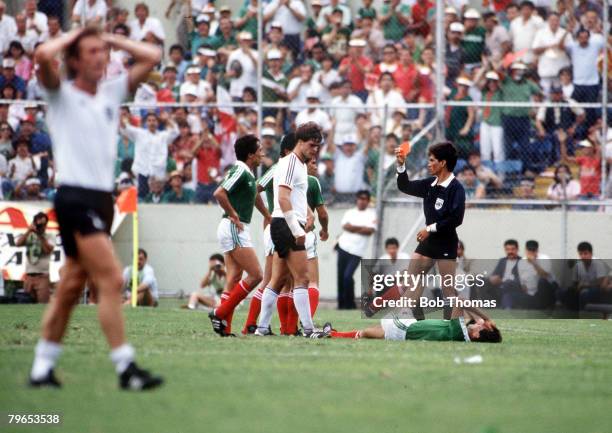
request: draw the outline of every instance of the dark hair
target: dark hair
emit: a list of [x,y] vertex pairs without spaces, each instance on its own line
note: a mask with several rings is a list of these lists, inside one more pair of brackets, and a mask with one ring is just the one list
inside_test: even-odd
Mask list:
[[395,52],[397,52],[397,49],[393,43],[388,43],[383,46],[383,51],[388,48],[394,49],[392,50]]
[[175,51],[173,50],[178,50],[182,53],[180,54],[183,55],[185,51],[182,45],[178,44],[174,44],[170,46],[169,51],[170,52]]
[[257,95],[255,90],[253,87],[247,86],[248,87],[244,87],[243,91],[243,95],[246,93],[250,93],[253,98],[254,99],[256,100],[257,99]]
[[444,141],[433,145],[429,148],[428,153],[434,156],[437,160],[442,161],[446,161],[446,167],[449,172],[453,171],[456,165],[458,156],[457,155],[457,151],[455,147],[452,143],[448,141]]
[[0,91],[0,93],[4,99],[4,92],[6,89],[10,89],[14,92],[13,93],[15,99],[17,96],[17,91],[16,87],[12,84],[11,83],[7,83]]
[[296,143],[299,141],[309,141],[313,140],[317,143],[321,143],[323,139],[321,129],[317,123],[311,121],[301,125],[296,129],[295,134]]
[[496,14],[494,12],[490,11],[486,12],[482,15],[483,22],[493,17],[497,18],[496,17]]
[[15,139],[14,144],[14,145],[15,150],[20,144],[24,144],[28,146],[28,150],[30,147],[31,142],[29,138],[28,138],[23,135],[20,135]]
[[563,163],[559,163],[555,168],[554,176],[555,184],[560,184],[561,180],[558,173],[561,168],[565,168],[569,177],[568,181],[572,179],[572,174],[570,168],[567,164]]
[[293,132],[289,132],[282,137],[280,145],[280,156],[283,157],[292,152],[295,147],[297,141],[296,138],[296,134]]
[[149,258],[148,257],[148,253],[143,248],[139,248],[138,251],[139,256],[140,254],[144,255],[145,259]]
[[132,168],[133,163],[133,159],[128,157],[128,158],[123,159],[120,164],[120,168],[121,172],[123,172],[130,173]]
[[149,13],[149,9],[148,5],[144,2],[140,2],[135,5],[134,10],[135,11],[140,8],[144,8],[145,9],[147,13]]
[[65,61],[68,78],[73,79],[76,77],[76,71],[70,65],[70,60],[79,59],[80,51],[80,44],[83,39],[90,37],[100,37],[101,31],[95,27],[91,26],[85,28],[74,40],[65,50]]
[[508,4],[505,8],[506,11],[511,8],[518,8],[518,5],[515,3],[512,3]]
[[127,25],[120,23],[116,25],[115,25],[112,30],[114,34],[118,29],[120,29],[124,31],[126,36],[129,36],[130,34],[130,29]]
[[522,8],[526,6],[532,8],[530,9],[535,9],[535,7],[534,3],[529,0],[524,0],[520,3],[519,8]]
[[472,149],[468,154],[468,159],[472,156],[479,156],[480,158],[481,154],[480,151],[476,149]]
[[[470,338],[471,342],[494,343],[502,343],[502,338],[501,334],[499,330],[495,325],[492,330],[485,329],[481,329],[479,333],[479,338]],[[468,323],[468,326],[475,323],[473,320]]]
[[474,168],[467,164],[463,166],[463,167],[460,171],[461,173],[466,172],[470,172],[475,175],[476,175]]
[[571,76],[573,76],[573,72],[571,67],[569,66],[568,66],[561,68],[559,71],[559,76],[563,73],[567,73]]
[[399,242],[397,238],[393,237],[389,238],[388,237],[385,241],[385,248],[391,245],[395,245],[395,246],[399,247]]
[[396,143],[399,143],[399,138],[394,133],[390,133],[385,136],[385,140],[392,139],[396,141]]
[[150,111],[145,114],[144,119],[145,121],[149,119],[148,118],[152,116],[153,117],[157,120],[158,120],[158,117],[156,113],[152,111]]
[[249,155],[256,153],[259,146],[259,140],[254,134],[248,134],[244,136],[237,139],[234,145],[235,152],[237,159],[244,162],[248,159]]
[[514,246],[518,248],[519,244],[518,243],[515,239],[509,239],[504,242],[504,247],[509,245]]
[[584,241],[579,243],[577,249],[579,252],[583,252],[587,251],[592,253],[593,251],[593,249],[592,245],[588,242]]
[[356,197],[357,198],[358,198],[364,195],[367,196],[368,200],[371,198],[371,194],[369,190],[363,189],[362,190],[358,190],[355,195]]
[[223,255],[222,255],[218,253],[214,253],[216,254],[212,254],[209,258],[209,260],[217,260],[223,263],[224,263],[224,259]]
[[33,219],[33,223],[34,222],[41,218],[45,218],[45,223],[48,223],[49,219],[48,215],[46,213],[42,212],[38,212],[38,213],[34,215]]
[[539,243],[535,240],[528,240],[527,242],[526,240],[525,246],[526,250],[531,251],[537,251],[539,248]]
[[379,82],[381,82],[383,78],[383,77],[387,76],[387,77],[391,78],[392,81],[395,82],[395,79],[393,75],[389,72],[384,72],[380,75],[379,80]]
[[8,50],[9,54],[12,48],[16,48],[20,50],[22,54],[25,54],[25,50],[21,42],[17,41],[18,40],[15,40],[11,41],[8,48]]
[[581,33],[586,33],[589,38],[590,36],[590,31],[587,29],[583,27],[582,27],[577,31],[576,36],[577,37],[579,37]]

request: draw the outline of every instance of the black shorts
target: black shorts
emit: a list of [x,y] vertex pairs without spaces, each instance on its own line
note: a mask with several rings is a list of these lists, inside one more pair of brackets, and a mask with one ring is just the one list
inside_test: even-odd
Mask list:
[[415,251],[417,253],[432,259],[457,259],[457,254],[458,238],[455,236],[442,236],[434,234],[432,234],[424,241],[419,243]]
[[286,258],[290,251],[305,251],[305,245],[297,245],[294,237],[285,219],[283,218],[272,218],[270,229],[271,238],[274,245],[275,252],[282,258]]
[[62,243],[66,256],[76,258],[78,254],[75,237],[75,232],[86,235],[102,232],[110,235],[114,212],[114,202],[110,192],[67,186],[60,186],[54,199],[54,206],[59,226]]

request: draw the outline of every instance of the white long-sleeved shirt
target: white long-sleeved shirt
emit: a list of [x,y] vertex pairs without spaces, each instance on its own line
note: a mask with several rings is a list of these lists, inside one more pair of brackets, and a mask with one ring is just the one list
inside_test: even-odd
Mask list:
[[135,154],[132,169],[133,173],[145,176],[154,176],[160,178],[165,177],[168,152],[168,147],[179,134],[179,130],[174,126],[162,131],[150,132],[149,130],[128,125],[121,129],[121,133],[126,136],[135,143]]

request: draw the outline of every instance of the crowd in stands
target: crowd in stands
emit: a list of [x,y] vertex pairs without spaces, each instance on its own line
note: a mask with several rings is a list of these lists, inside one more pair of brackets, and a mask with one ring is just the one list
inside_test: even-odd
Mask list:
[[[280,137],[294,125],[315,120],[327,135],[320,157],[319,174],[324,196],[331,201],[351,201],[358,190],[367,189],[375,193],[380,158],[388,181],[393,177],[394,147],[416,136],[434,118],[436,68],[442,68],[446,101],[445,136],[457,146],[461,159],[455,171],[472,199],[499,195],[535,198],[537,178],[549,178],[541,198],[588,198],[601,196],[602,158],[612,163],[612,137],[601,137],[601,108],[575,105],[601,102],[603,56],[610,39],[603,32],[602,0],[521,1],[492,0],[472,9],[465,0],[448,0],[444,11],[445,65],[435,64],[435,7],[430,0],[341,1],[337,0],[264,0],[262,45],[258,48],[258,0],[246,0],[238,10],[208,0],[170,1],[165,16],[180,23],[176,37],[168,38],[160,19],[152,15],[147,3],[139,3],[130,11],[110,0],[77,0],[65,14],[61,2],[26,0],[23,10],[9,17],[4,2],[0,0],[0,45],[2,49],[0,120],[0,198],[18,200],[50,199],[55,192],[53,151],[44,120],[43,92],[37,80],[33,54],[37,45],[62,34],[67,28],[92,24],[102,26],[106,31],[159,45],[165,54],[162,63],[133,96],[133,104],[124,109],[118,142],[117,191],[137,184],[140,199],[145,202],[208,203],[225,170],[235,161],[233,143],[238,136],[253,132],[261,136],[266,156],[258,176],[278,161]],[[107,76],[111,79],[131,67],[126,52],[110,50]],[[426,154],[418,150],[433,139],[431,132],[416,142],[408,163],[415,173],[422,173]],[[257,89],[261,83],[262,127],[258,132]],[[533,107],[533,102],[552,102],[566,105]],[[262,61],[263,80],[258,84],[258,62]],[[486,103],[521,103],[525,105],[490,106]]]

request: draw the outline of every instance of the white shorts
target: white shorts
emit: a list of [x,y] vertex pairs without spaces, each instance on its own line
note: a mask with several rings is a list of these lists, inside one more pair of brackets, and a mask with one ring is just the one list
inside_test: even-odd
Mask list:
[[274,254],[274,244],[273,244],[270,232],[270,224],[269,224],[265,227],[264,232],[264,256],[266,257]]
[[381,319],[381,325],[384,331],[384,338],[387,340],[402,340],[402,341],[406,339],[406,330],[412,323],[416,322],[416,319],[384,318],[386,319]]
[[311,231],[306,234],[305,243],[306,250],[307,254],[307,260],[313,259],[318,257],[317,250],[318,237],[314,231]]
[[239,232],[237,228],[228,218],[223,218],[218,226],[217,233],[218,242],[223,253],[229,252],[240,247],[253,247],[252,241],[251,239],[249,225],[243,222],[243,230]]

